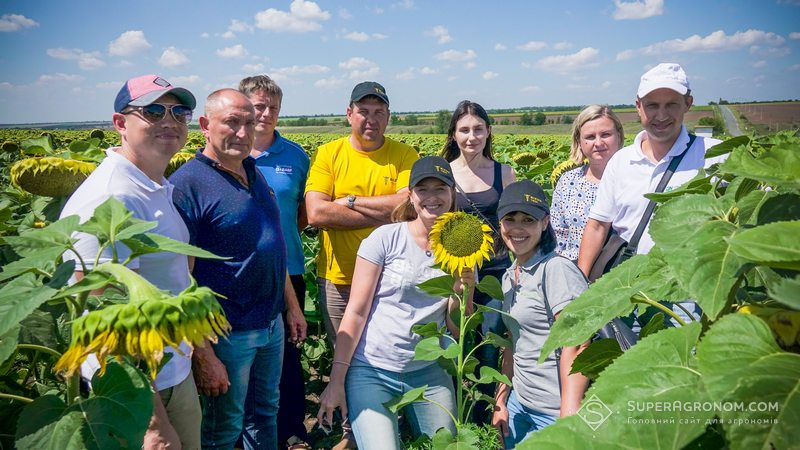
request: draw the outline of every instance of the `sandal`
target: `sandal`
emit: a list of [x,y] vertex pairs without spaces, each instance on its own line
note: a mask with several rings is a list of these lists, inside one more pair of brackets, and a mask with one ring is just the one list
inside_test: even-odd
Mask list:
[[287,450],[312,450],[312,447],[307,443],[298,437],[297,436],[293,436],[286,440]]

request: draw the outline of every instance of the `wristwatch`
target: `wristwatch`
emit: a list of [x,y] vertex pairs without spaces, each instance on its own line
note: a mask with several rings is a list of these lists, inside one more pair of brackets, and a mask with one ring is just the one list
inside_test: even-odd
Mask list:
[[356,198],[356,196],[352,194],[351,194],[347,196],[347,207],[350,209],[354,209],[354,205]]

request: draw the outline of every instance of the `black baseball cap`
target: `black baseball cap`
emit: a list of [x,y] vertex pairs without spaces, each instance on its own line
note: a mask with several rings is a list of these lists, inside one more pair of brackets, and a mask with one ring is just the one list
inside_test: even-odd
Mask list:
[[351,96],[351,102],[357,102],[368,96],[376,96],[388,106],[389,104],[389,100],[384,87],[380,83],[369,81],[365,81],[356,85],[353,90]]
[[424,179],[432,177],[440,180],[452,188],[455,184],[455,182],[450,164],[443,158],[439,156],[425,156],[416,161],[412,166],[409,183],[411,189]]
[[524,213],[538,220],[541,220],[550,213],[547,196],[541,186],[534,182],[529,180],[522,180],[513,183],[504,188],[498,203],[497,213],[497,217],[501,218],[511,213],[519,211]]

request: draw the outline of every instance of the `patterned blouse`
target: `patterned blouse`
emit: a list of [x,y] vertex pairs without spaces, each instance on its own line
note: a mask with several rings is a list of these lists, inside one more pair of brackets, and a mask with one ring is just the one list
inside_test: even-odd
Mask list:
[[551,212],[551,222],[557,237],[557,246],[555,252],[571,260],[577,260],[583,231],[587,221],[590,209],[595,201],[598,185],[589,182],[585,177],[589,165],[584,165],[565,173],[560,177],[554,190]]

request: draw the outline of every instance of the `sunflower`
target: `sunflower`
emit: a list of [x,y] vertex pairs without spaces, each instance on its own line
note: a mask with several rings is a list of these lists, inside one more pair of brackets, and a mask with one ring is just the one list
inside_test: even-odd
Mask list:
[[89,354],[95,353],[100,364],[100,374],[104,374],[107,357],[128,355],[145,362],[154,379],[164,353],[164,347],[168,345],[177,349],[182,340],[191,346],[198,345],[203,346],[205,341],[217,342],[217,336],[226,334],[231,328],[213,292],[205,287],[198,287],[194,282],[176,297],[156,288],[139,275],[120,264],[104,264],[95,270],[109,273],[127,287],[130,299],[129,303],[112,305],[82,316],[74,321],[72,327],[72,340],[70,346],[57,363],[55,369],[66,371],[67,376],[72,375]]
[[480,269],[484,260],[488,260],[494,252],[492,246],[491,228],[476,217],[465,212],[447,212],[440,216],[434,224],[429,235],[435,258],[435,263],[451,274],[460,274],[464,268],[472,268],[477,264]]
[[[551,184],[554,188],[557,183],[559,178],[566,172],[570,170],[574,169],[582,165],[582,164],[575,163],[571,158],[556,165],[550,177]],[[585,163],[589,161],[584,161]]]

